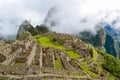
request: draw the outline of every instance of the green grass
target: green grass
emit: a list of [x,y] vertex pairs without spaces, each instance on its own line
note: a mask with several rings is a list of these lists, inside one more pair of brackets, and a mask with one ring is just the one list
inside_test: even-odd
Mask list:
[[55,60],[55,68],[59,70],[61,68],[60,65],[61,67],[59,60]]
[[71,58],[76,59],[80,57],[80,55],[77,55],[79,54],[73,51],[71,51],[65,50],[65,54],[66,52]]
[[95,63],[97,60],[97,56],[98,54],[96,50],[92,49],[93,53],[93,58],[92,59]]
[[86,76],[84,74],[76,73],[68,71],[67,73],[66,71],[66,75],[71,76],[77,76],[75,77]]
[[0,76],[0,80],[8,80],[5,78]]
[[45,47],[52,47],[58,49],[64,50],[65,48],[64,47],[60,45],[56,45],[52,42],[48,39],[50,38],[44,37],[40,37],[38,40],[39,43]]
[[55,67],[57,70],[61,70],[63,68],[59,59],[58,55],[56,53],[55,58]]
[[116,80],[114,76],[109,74],[108,79],[106,80]]
[[88,66],[87,62],[88,64],[88,61],[84,59],[81,63],[80,61],[80,63],[76,61],[77,64],[88,74],[92,77],[95,78],[99,77],[98,76],[97,74],[89,70]]
[[86,72],[91,76],[95,78],[99,77],[98,76],[98,75],[88,69],[88,66],[86,65],[86,61],[80,63],[76,62],[85,72]]
[[61,50],[63,51],[71,57],[71,58],[76,59],[80,57],[81,56],[77,53],[73,51],[67,50],[64,46],[60,45],[56,45],[54,42],[50,41],[51,40],[47,37],[41,37],[37,39],[38,42],[45,47],[50,47]]
[[91,76],[95,78],[99,77],[98,76],[98,75],[89,70],[87,66],[86,65],[82,65],[81,63],[80,67],[81,65],[81,68]]
[[63,80],[63,78],[57,78],[57,80]]

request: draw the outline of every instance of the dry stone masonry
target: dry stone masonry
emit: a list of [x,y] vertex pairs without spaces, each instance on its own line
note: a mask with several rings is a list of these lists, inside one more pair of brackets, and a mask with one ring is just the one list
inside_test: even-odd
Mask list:
[[[0,46],[0,77],[2,77],[5,79],[3,80],[8,80],[8,78],[11,78],[13,80],[39,80],[50,79],[59,80],[57,79],[72,80],[88,79],[90,78],[87,73],[84,72],[74,60],[75,59],[70,58],[70,56],[63,51],[61,50],[49,47],[45,47],[36,42],[36,40],[30,36],[27,36],[30,37],[25,39],[25,40],[12,41]],[[80,44],[81,41],[77,40],[77,39],[73,42],[72,43],[73,39],[67,42],[67,41],[64,42],[64,46],[71,50],[72,49],[71,45],[75,43],[76,44]],[[66,35],[62,35],[58,34],[54,36],[61,39],[61,37],[64,38],[66,37]],[[68,40],[72,38],[69,35],[67,38]],[[83,53],[76,48],[76,50],[84,55]],[[69,74],[75,74],[80,76],[74,76]],[[58,67],[60,68],[55,68]],[[61,36],[58,36],[59,35]]]

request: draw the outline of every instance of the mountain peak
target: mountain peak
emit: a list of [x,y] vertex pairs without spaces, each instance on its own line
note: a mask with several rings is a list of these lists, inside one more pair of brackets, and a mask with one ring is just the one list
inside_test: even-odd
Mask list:
[[33,27],[30,23],[30,22],[26,20],[22,22],[18,30],[17,36],[18,36],[23,33],[23,32],[28,31],[29,28],[33,28]]
[[29,21],[25,20],[24,20],[21,25],[28,26],[32,25],[31,24]]
[[47,14],[46,19],[45,17],[44,24],[46,24],[48,26],[52,27],[57,25],[58,23],[58,21],[56,17],[58,16],[56,15],[57,13],[58,12],[56,7],[53,7],[52,9],[51,7]]

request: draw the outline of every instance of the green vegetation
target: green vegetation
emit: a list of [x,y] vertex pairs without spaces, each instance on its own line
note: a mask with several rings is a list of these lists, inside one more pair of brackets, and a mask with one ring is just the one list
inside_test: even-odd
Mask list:
[[104,32],[104,29],[98,27],[98,30],[96,35],[92,35],[91,33],[93,33],[89,31],[85,31],[81,33],[79,34],[81,34],[80,38],[84,41],[93,45],[98,48],[102,50],[104,50],[108,53],[113,55],[114,56],[118,58],[119,56],[118,57],[119,53],[119,48],[118,43],[115,42],[120,40],[120,37],[116,36],[115,35],[113,39],[113,36],[108,35],[110,34],[106,34],[105,30]]
[[[101,51],[97,49],[90,45],[88,45],[91,50],[90,49],[91,59],[87,60],[89,59],[82,59],[84,60],[79,62],[77,59],[81,56],[80,55],[72,50],[69,50],[65,48],[62,44],[59,43],[62,41],[56,40],[58,39],[52,37],[50,33],[49,35],[45,36],[38,37],[40,36],[36,35],[38,36],[34,36],[40,44],[44,46],[45,47],[50,47],[64,51],[64,52],[72,58],[75,59],[76,63],[87,73],[92,77],[95,78],[97,78],[102,75],[106,76],[106,77],[111,75],[112,76],[111,79],[114,79],[113,75],[114,76],[115,76],[119,78],[120,78],[120,60],[117,59],[111,55],[108,54],[103,51]],[[55,58],[55,68],[59,70],[60,69],[62,69],[62,66],[58,58],[56,57],[58,56],[55,56],[56,60]],[[78,74],[73,74],[68,72],[67,74],[70,75],[76,75]],[[108,71],[108,74],[104,72],[104,70]],[[73,47],[76,47],[74,44]]]
[[61,66],[59,62],[59,60],[55,60],[55,67],[56,69],[60,69],[60,65]]
[[98,32],[97,30],[96,35],[93,35],[91,31],[84,31],[80,33],[81,36],[78,35],[82,40],[95,46],[96,47],[103,47],[103,46],[105,42],[106,34],[104,30],[105,29],[103,29],[98,26],[95,28],[98,28]]
[[61,50],[63,51],[71,57],[71,58],[76,59],[80,57],[81,56],[77,53],[73,51],[67,50],[64,46],[55,44],[54,42],[50,41],[51,40],[47,37],[39,37],[41,38],[37,39],[39,43],[45,47],[50,47]]
[[57,70],[61,70],[62,68],[62,66],[60,60],[58,59],[58,55],[56,53],[55,58],[55,67]]
[[118,55],[119,53],[118,54],[119,50],[118,44],[116,44],[115,40],[112,38],[113,37],[107,34],[106,37],[106,42],[104,46],[106,50],[107,53],[111,54],[116,57],[117,57],[117,53]]
[[[104,69],[110,73],[108,74],[107,74],[109,79],[107,80],[115,80],[115,77],[112,76],[116,76],[116,77],[120,78],[120,60],[111,55],[106,53],[103,51],[97,49],[93,47],[91,51],[89,52],[92,53],[92,62],[93,62],[96,64],[96,68],[95,66],[96,70],[97,70],[101,72],[99,73],[103,73],[103,71]],[[91,70],[95,70],[94,68]],[[87,66],[82,67],[84,68]],[[81,67],[83,66],[81,65],[80,65]],[[109,78],[110,75],[111,78]],[[87,72],[85,69],[84,70]]]
[[66,75],[71,76],[77,76],[75,77],[86,76],[84,74],[72,72],[73,71],[66,71]]
[[91,59],[95,62],[96,62],[98,53],[97,52],[95,49],[92,49],[93,53],[93,58]]
[[66,54],[67,53],[71,58],[76,59],[80,57],[81,56],[77,54],[79,53],[73,52],[75,51],[64,50]]
[[18,40],[22,40],[26,39],[29,35],[29,33],[22,33],[21,35],[17,37]]
[[98,53],[102,54],[103,58],[104,56],[104,61],[102,65],[102,67],[113,75],[119,77],[120,79],[120,60],[115,58],[115,57],[106,53],[100,52]]
[[8,80],[4,77],[1,77],[0,75],[0,80]]
[[92,47],[92,48],[91,52],[92,50],[91,54],[93,55],[91,61],[90,60],[89,70],[90,70],[95,73],[100,74],[97,76],[101,76],[99,75],[103,73],[103,69],[101,65],[103,62],[104,61],[101,55],[98,53],[96,48]]
[[52,42],[50,41],[48,37],[40,37],[38,40],[39,43],[45,47],[51,47],[62,50],[66,50],[65,49],[64,47],[60,45],[56,45]]
[[47,26],[43,24],[39,26],[37,25],[35,29],[40,33],[50,32],[49,31],[49,30]]
[[[113,79],[114,80],[115,77],[112,77],[115,76],[117,77],[120,78],[120,60],[111,55],[105,52],[97,49],[96,50],[98,52],[98,54],[102,56],[101,61],[99,60],[99,62],[101,62],[101,67],[102,67],[102,69],[106,70],[107,71],[109,72],[109,75],[111,75],[111,79],[108,80],[112,80]],[[113,75],[113,76],[112,75]]]
[[38,31],[33,27],[31,27],[27,30],[33,35],[39,34],[38,33]]
[[77,64],[86,72],[92,77],[97,78],[99,76],[93,72],[89,70],[87,63],[87,61],[85,60],[79,63],[76,61]]
[[80,67],[91,76],[95,78],[99,77],[98,76],[98,75],[93,72],[89,70],[87,66],[83,64],[80,64]]

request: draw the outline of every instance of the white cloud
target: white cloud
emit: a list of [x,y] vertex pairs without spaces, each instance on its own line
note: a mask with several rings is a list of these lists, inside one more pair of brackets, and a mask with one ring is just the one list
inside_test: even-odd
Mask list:
[[[120,0],[0,0],[0,34],[4,34],[5,29],[6,31],[5,35],[10,34],[16,34],[17,32],[18,27],[15,26],[18,25],[25,19],[30,20],[33,25],[41,24],[44,20],[46,16],[49,9],[54,6],[57,6],[58,10],[58,13],[54,15],[54,19],[59,21],[60,25],[59,23],[60,26],[54,27],[51,29],[60,32],[67,32],[71,33],[81,31],[87,29],[94,30],[94,26],[100,21],[102,20],[110,24],[115,20],[119,18],[120,18],[119,14],[120,8],[120,4],[119,6]],[[82,18],[86,18],[87,20],[87,22],[81,23],[80,22]],[[115,27],[119,28],[120,24],[116,22]]]
[[[54,14],[53,13],[52,19],[49,19],[53,21],[51,22],[58,20],[59,25],[56,25],[56,27],[52,27],[53,32],[54,31],[68,33],[76,33],[80,31],[87,30],[85,29],[89,30],[92,30],[94,33],[94,29],[96,25],[97,24],[102,21],[104,21],[104,22],[109,24],[113,27],[118,28],[120,28],[119,24],[117,23],[114,25],[112,25],[112,23],[115,19],[116,20],[120,18],[120,7],[119,3],[120,1],[118,0],[65,0],[67,1],[62,1],[57,5],[58,7],[58,13]],[[82,23],[80,23],[80,19],[86,19],[86,22]]]

